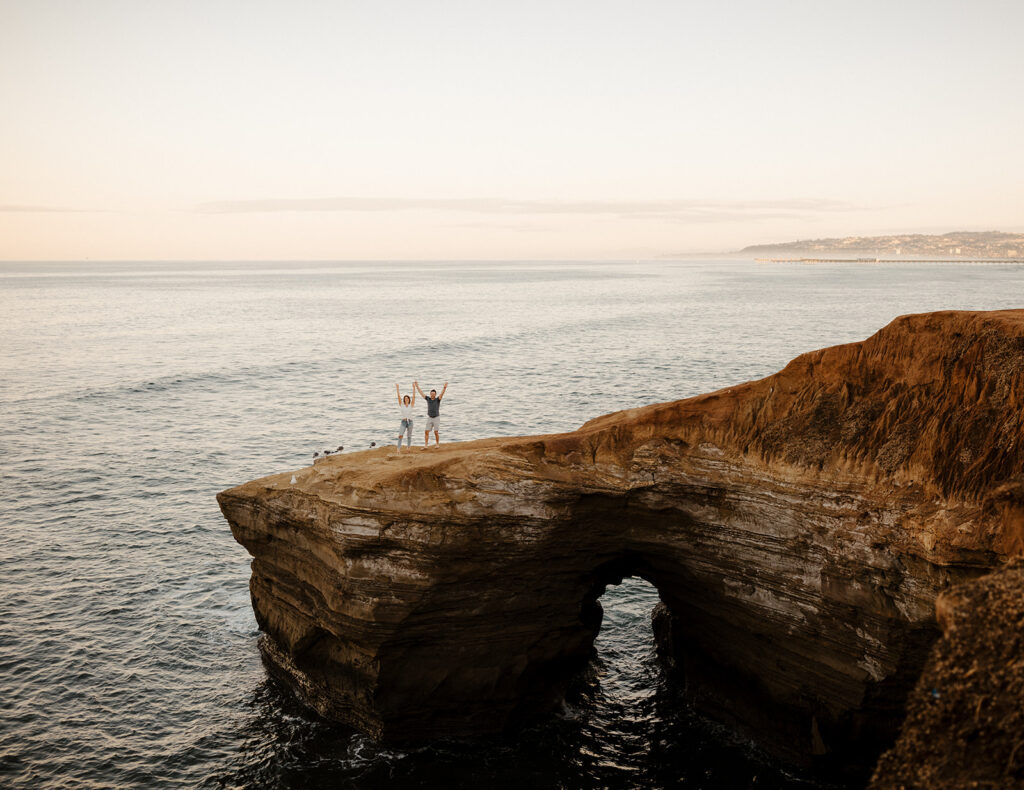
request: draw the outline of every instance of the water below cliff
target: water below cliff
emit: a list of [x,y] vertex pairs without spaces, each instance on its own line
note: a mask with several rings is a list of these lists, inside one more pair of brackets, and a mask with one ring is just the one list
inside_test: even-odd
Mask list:
[[0,781],[10,787],[300,787],[326,785],[365,787],[777,787],[803,784],[714,726],[689,713],[651,656],[649,613],[656,597],[651,588],[633,579],[603,596],[606,615],[595,662],[574,687],[562,714],[499,740],[438,742],[411,749],[384,748],[309,716],[267,679],[255,646],[256,632],[248,597],[248,556],[231,538],[212,497],[219,489],[263,474],[305,465],[315,450],[390,442],[398,426],[393,384],[417,378],[427,389],[451,381],[442,412],[442,440],[567,430],[600,413],[686,396],[769,374],[803,350],[864,338],[900,313],[949,308],[1012,308],[1024,282],[1022,267],[926,266],[769,266],[753,264],[257,264],[0,264],[0,520]]

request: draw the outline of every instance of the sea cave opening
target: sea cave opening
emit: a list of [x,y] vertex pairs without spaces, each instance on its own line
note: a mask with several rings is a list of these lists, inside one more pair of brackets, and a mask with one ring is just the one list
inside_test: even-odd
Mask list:
[[631,576],[623,579],[621,583],[609,585],[599,601],[603,611],[600,629],[595,640],[591,666],[605,696],[623,707],[625,715],[635,715],[629,712],[641,707],[654,692],[662,670],[657,658],[652,623],[652,612],[659,601],[658,591],[651,583],[638,576]]
[[664,671],[657,657],[651,618],[653,609],[659,603],[659,593],[651,583],[636,575],[599,582],[592,591],[581,612],[584,621],[597,632],[589,660],[570,685],[566,698],[566,717],[578,726],[570,740],[576,741],[577,760],[581,769],[615,786],[626,786],[661,762],[650,758],[658,746],[653,740],[660,718],[659,707],[665,687]]
[[596,631],[591,658],[570,686],[566,699],[569,715],[580,727],[573,738],[581,769],[610,787],[643,784],[666,786],[695,782],[703,786],[786,788],[796,785],[811,788],[833,787],[776,760],[733,729],[696,709],[687,698],[681,666],[663,652],[674,645],[658,643],[660,638],[670,643],[680,636],[668,633],[670,614],[644,562],[629,557],[606,564],[595,572],[594,584],[581,609],[582,619]]

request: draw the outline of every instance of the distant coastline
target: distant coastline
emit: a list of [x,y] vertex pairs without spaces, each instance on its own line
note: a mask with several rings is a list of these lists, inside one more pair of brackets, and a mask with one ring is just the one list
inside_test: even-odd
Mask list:
[[885,264],[890,263],[925,264],[993,265],[1015,265],[1024,264],[1024,258],[966,258],[962,257],[952,258],[922,258],[912,257],[890,258],[868,257],[847,258],[827,257],[756,257],[754,262],[765,263],[800,263],[804,264],[833,263]]
[[774,262],[869,262],[873,263],[906,262],[951,263],[1024,263],[1024,233],[1012,233],[996,231],[966,232],[962,231],[936,235],[916,234],[899,234],[880,236],[857,236],[803,240],[779,243],[751,245],[740,250],[740,254]]

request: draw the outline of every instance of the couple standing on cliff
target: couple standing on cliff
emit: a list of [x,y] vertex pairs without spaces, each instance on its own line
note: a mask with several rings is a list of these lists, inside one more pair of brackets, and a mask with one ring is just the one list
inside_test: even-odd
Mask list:
[[396,389],[401,416],[400,430],[398,437],[398,449],[399,453],[402,447],[403,433],[407,438],[407,447],[411,449],[413,422],[413,410],[417,391],[423,397],[427,405],[427,414],[424,444],[425,450],[429,443],[429,435],[432,429],[435,437],[435,447],[439,446],[439,433],[440,419],[439,414],[440,402],[446,391],[448,385],[446,381],[439,395],[435,389],[431,390],[429,396],[423,393],[416,381],[414,381],[412,398],[408,395],[402,396],[397,382]]

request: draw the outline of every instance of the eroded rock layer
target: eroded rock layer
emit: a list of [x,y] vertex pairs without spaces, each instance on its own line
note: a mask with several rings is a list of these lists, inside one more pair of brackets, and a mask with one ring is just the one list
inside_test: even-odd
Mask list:
[[590,651],[602,615],[597,599],[608,583],[636,574],[655,584],[665,605],[656,625],[663,651],[683,672],[693,700],[794,759],[817,754],[855,759],[888,744],[900,722],[903,702],[937,633],[932,608],[939,590],[988,570],[1024,546],[1024,454],[1021,450],[1024,397],[1024,310],[986,313],[948,312],[901,317],[866,341],[803,354],[774,376],[694,398],[607,415],[566,434],[476,441],[395,456],[390,448],[337,456],[310,468],[264,478],[223,492],[217,497],[236,538],[253,555],[251,596],[270,664],[319,712],[381,738],[411,738],[490,731],[549,706]]

